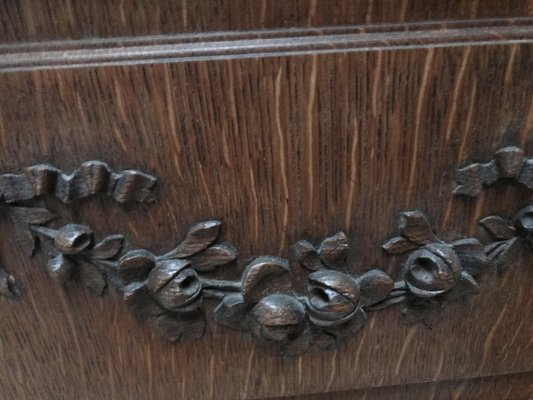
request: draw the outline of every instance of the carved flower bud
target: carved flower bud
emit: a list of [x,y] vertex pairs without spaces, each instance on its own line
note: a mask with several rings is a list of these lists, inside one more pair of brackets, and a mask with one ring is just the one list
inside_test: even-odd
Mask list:
[[305,319],[305,310],[302,304],[292,296],[284,294],[271,294],[261,299],[252,309],[249,316],[250,320],[250,327],[253,334],[258,338],[275,341],[285,341],[294,338],[303,331]]
[[191,311],[199,307],[201,303],[201,291],[202,287],[197,274],[191,267],[190,261],[177,259],[158,261],[156,265],[150,272],[148,276],[148,287],[152,295],[157,302],[167,309],[173,311]]
[[50,258],[47,263],[48,271],[51,277],[58,282],[62,283],[67,281],[71,277],[72,273],[76,266],[75,262],[70,259],[62,254],[59,254]]
[[423,247],[412,253],[410,257],[406,261],[404,273],[404,279],[408,287],[414,295],[424,298],[430,298],[444,293],[452,289],[459,279],[461,271],[461,265],[459,259],[451,246],[445,244],[433,243]]
[[76,254],[92,245],[93,241],[93,232],[87,225],[68,224],[59,229],[54,239],[55,245],[59,251],[65,254]]
[[315,324],[321,326],[331,326],[340,324],[347,321],[352,316],[359,306],[360,294],[360,289],[358,283],[349,274],[331,270],[322,269],[309,275],[308,279],[307,294],[307,303],[311,320]]
[[530,205],[519,211],[516,217],[516,224],[518,228],[528,233],[533,233],[533,205]]

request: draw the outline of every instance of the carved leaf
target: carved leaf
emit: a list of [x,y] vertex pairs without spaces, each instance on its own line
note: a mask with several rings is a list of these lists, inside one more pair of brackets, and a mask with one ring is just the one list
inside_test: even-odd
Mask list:
[[524,157],[524,151],[517,147],[513,146],[509,146],[496,151],[494,158],[498,167],[499,172],[502,177],[516,177],[520,174]]
[[107,285],[105,275],[96,266],[80,260],[79,265],[79,269],[82,282],[85,286],[93,291],[98,295],[102,295],[104,290]]
[[279,292],[290,287],[290,281],[288,276],[290,271],[288,261],[282,258],[273,256],[261,256],[252,261],[246,268],[242,276],[241,287],[241,291],[245,302],[250,303],[254,303],[267,294]]
[[394,281],[384,272],[378,269],[374,269],[367,272],[355,280],[359,283],[361,297],[360,302],[361,307],[369,306],[379,302],[385,299],[390,294],[394,287]]
[[198,254],[192,257],[191,260],[193,264],[193,268],[198,271],[203,272],[211,271],[215,269],[215,267],[227,264],[233,261],[237,258],[237,252],[234,247],[227,243],[215,245],[210,247]]
[[516,229],[512,226],[504,219],[498,216],[489,216],[479,221],[479,224],[483,226],[493,237],[499,240],[506,240],[510,239],[516,235]]
[[495,183],[500,178],[500,174],[498,170],[498,168],[496,164],[496,161],[492,160],[486,164],[482,164],[481,173],[482,183],[485,185],[491,185]]
[[522,169],[522,170],[518,179],[520,183],[521,183],[530,189],[533,189],[533,158],[529,158],[525,160],[524,161]]
[[104,162],[92,160],[93,161],[88,161],[81,164],[76,174],[82,178],[84,188],[86,192],[87,196],[96,194],[101,192],[107,188],[108,180],[111,174],[111,171],[108,165]]
[[17,207],[12,206],[8,208],[9,212],[9,216],[15,227],[15,239],[21,244],[28,255],[31,256],[35,249],[35,236],[30,229],[30,225],[44,225],[50,221],[57,218],[58,215],[44,208]]
[[353,318],[344,324],[331,327],[323,328],[325,332],[329,333],[333,335],[338,339],[345,337],[349,337],[354,335],[360,330],[361,330],[366,323],[367,319],[367,315],[361,307],[356,312]]
[[115,257],[121,250],[123,245],[124,240],[124,236],[119,234],[108,236],[98,243],[91,249],[84,252],[84,254],[90,258],[105,260]]
[[150,271],[155,265],[155,256],[147,250],[142,249],[138,249],[127,252],[118,262],[118,274],[124,281],[129,282],[136,280],[145,280]]
[[348,242],[348,238],[344,232],[339,232],[334,235],[323,240],[318,250],[318,254],[325,265],[331,268],[341,267],[347,257],[349,248]]
[[15,278],[11,275],[6,272],[3,268],[0,268],[0,295],[4,295],[4,296],[13,298],[21,296],[21,290],[16,283]]
[[461,264],[465,271],[472,275],[476,275],[483,270],[489,265],[490,261],[485,252],[481,243],[477,239],[471,238],[463,239],[452,243],[452,246]]
[[402,310],[403,317],[403,322],[407,324],[411,324],[419,322],[423,322],[425,326],[431,327],[439,320],[441,319],[445,304],[438,299],[432,298],[434,299],[414,299],[408,302]]
[[35,196],[41,196],[46,195],[53,191],[57,182],[57,178],[61,171],[54,167],[50,165],[46,164],[37,164],[24,169],[25,176],[32,188]]
[[11,203],[24,200],[28,200],[32,199],[35,195],[32,186],[24,174],[2,174],[0,177],[0,184],[2,201],[6,203]]
[[335,336],[325,332],[320,333],[322,334],[315,335],[314,342],[314,343],[318,349],[328,351],[333,350],[338,346],[338,342]]
[[230,328],[240,330],[247,330],[248,326],[246,320],[246,311],[248,310],[249,306],[244,300],[241,294],[231,294],[225,296],[219,304],[213,311],[214,319],[219,323]]
[[509,240],[495,242],[488,245],[484,248],[487,255],[488,255],[489,259],[495,262],[498,268],[504,268],[514,263],[518,258],[520,247],[520,240],[517,236]]
[[199,312],[194,312],[186,314],[174,314],[168,313],[161,315],[154,320],[154,328],[161,337],[175,343],[180,343],[201,338],[205,334],[206,326],[204,315]]
[[444,300],[449,301],[455,300],[462,297],[472,295],[477,295],[479,292],[479,286],[475,279],[468,273],[463,271],[458,281],[452,290],[448,292],[443,296]]
[[296,357],[302,355],[308,351],[312,344],[313,337],[312,332],[308,329],[294,339],[288,342],[283,344],[280,350],[280,355],[288,357]]
[[482,184],[487,185],[491,185],[501,178],[513,178],[524,185],[529,188],[533,188],[533,163],[532,159],[524,157],[524,150],[514,146],[510,146],[498,150],[494,155],[494,159],[485,164],[472,164],[464,168],[457,170],[456,181],[458,185],[454,190],[454,194],[462,194],[472,196],[478,195],[482,188]]
[[399,255],[415,249],[420,246],[416,244],[403,237],[394,237],[381,246],[382,248],[390,254],[395,255]]
[[89,161],[84,163],[76,170],[69,174],[62,171],[50,165],[44,164],[35,165],[25,169],[23,175],[5,174],[0,177],[0,185],[3,189],[4,198],[8,202],[31,199],[37,196],[46,195],[54,196],[62,202],[67,203],[99,193],[103,193],[114,198],[118,202],[122,203],[134,201],[141,202],[149,202],[154,199],[153,190],[156,182],[156,178],[140,171],[132,170],[127,170],[116,172],[111,171],[108,165],[99,161]]
[[323,268],[323,264],[318,254],[318,251],[314,245],[309,242],[305,240],[301,240],[294,244],[291,248],[291,256],[307,269],[313,271]]
[[183,242],[173,250],[166,254],[163,258],[184,258],[196,254],[205,249],[215,241],[219,234],[221,226],[221,222],[216,220],[212,220],[210,221],[201,222],[192,226]]
[[432,231],[430,224],[425,215],[418,210],[414,211],[409,211],[400,213],[399,226],[399,230],[402,236],[414,243],[421,245],[430,243],[436,240],[435,236]]
[[112,174],[113,179],[115,182],[113,187],[112,196],[118,203],[137,202],[152,202],[155,198],[153,191],[153,189],[157,181],[155,177],[140,171],[134,170],[124,170],[117,174]]
[[29,224],[39,225],[43,225],[52,220],[58,218],[57,214],[54,213],[47,209],[43,208],[23,207],[19,207],[11,206],[10,211],[22,222]]
[[143,282],[133,282],[126,286],[123,291],[123,299],[132,313],[140,318],[152,316],[159,316],[167,311],[157,303],[155,301],[150,294],[147,285]]
[[453,192],[454,195],[464,195],[474,197],[478,195],[481,191],[482,187],[482,175],[483,165],[475,163],[463,168],[457,170],[455,178],[457,185],[454,189]]

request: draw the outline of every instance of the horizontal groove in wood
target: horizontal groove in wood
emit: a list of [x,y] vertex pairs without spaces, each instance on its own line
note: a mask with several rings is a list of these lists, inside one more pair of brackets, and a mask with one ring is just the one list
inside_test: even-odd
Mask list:
[[94,67],[99,66],[194,61],[217,59],[262,57],[361,51],[388,50],[405,48],[440,47],[533,42],[533,18],[516,18],[461,21],[447,21],[404,24],[390,24],[332,27],[320,29],[282,29],[242,32],[218,32],[198,34],[70,41],[61,41],[0,46],[0,71],[4,72],[37,69]]

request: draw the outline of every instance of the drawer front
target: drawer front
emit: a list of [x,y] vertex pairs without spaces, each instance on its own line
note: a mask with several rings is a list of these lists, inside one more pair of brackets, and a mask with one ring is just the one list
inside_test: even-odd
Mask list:
[[[463,238],[481,238],[479,221],[490,215],[509,219],[533,200],[519,173],[485,186],[468,174],[466,182],[456,170],[474,163],[498,164],[498,177],[506,177],[498,148],[521,147],[527,159],[511,154],[508,162],[526,164],[533,155],[532,50],[533,26],[524,19],[386,26],[364,32],[353,27],[255,33],[200,35],[193,41],[182,37],[78,41],[5,47],[0,65],[0,126],[3,151],[2,172],[19,173],[31,165],[51,164],[63,171],[47,170],[54,180],[39,188],[20,189],[31,172],[0,181],[6,204],[0,244],[6,294],[23,293],[15,299],[0,298],[1,392],[16,398],[158,399],[259,398],[333,392],[381,387],[517,374],[516,394],[527,398],[528,379],[523,377],[533,364],[531,296],[531,253],[526,244],[499,268],[492,263],[475,279],[480,294],[444,301],[424,285],[420,298],[438,300],[439,318],[432,314],[416,324],[416,306],[402,316],[402,304],[375,311],[369,304],[366,324],[337,342],[328,327],[351,295],[353,280],[368,303],[390,299],[393,280],[396,293],[413,295],[427,276],[409,275],[410,256],[431,243],[454,243]],[[158,271],[164,256],[185,241],[173,254],[205,266],[193,274],[206,289],[199,319],[167,325],[161,318],[136,318],[123,301],[123,287],[109,278],[103,296],[97,296],[103,282],[78,266],[96,253],[69,253],[72,235],[84,236],[83,228],[60,230],[68,222],[90,226],[98,240],[113,234],[124,235],[123,251],[96,262],[102,268],[145,268],[150,294],[167,313],[176,297],[166,297],[161,289],[191,269],[184,260]],[[280,319],[298,338],[303,317],[320,331],[303,354],[282,357],[272,339],[284,335],[274,328]],[[86,175],[71,186],[68,175],[90,159],[107,163],[90,167],[113,171],[109,179]],[[230,300],[244,295],[243,331],[232,329]],[[462,257],[459,271],[437,249],[429,257],[441,274],[466,270]],[[30,258],[20,233],[29,227],[40,243]],[[52,277],[62,280],[62,268],[71,260],[78,262],[73,278],[59,285]],[[61,216],[55,222],[24,209],[28,206],[47,208]],[[526,221],[504,240],[529,240]],[[419,229],[398,226],[399,219],[435,233],[416,242]],[[313,311],[322,300],[335,302],[333,315]],[[365,289],[365,273],[375,268],[384,271]],[[214,251],[202,259],[191,256],[194,247]],[[409,247],[401,254],[389,239],[403,237],[399,242]],[[154,323],[166,333],[177,345],[157,336]],[[307,269],[341,271],[326,277]],[[283,298],[266,302],[270,292],[281,292]],[[327,299],[313,297],[314,290],[325,290]],[[102,186],[90,192],[85,181]],[[136,281],[128,271],[118,277]]]

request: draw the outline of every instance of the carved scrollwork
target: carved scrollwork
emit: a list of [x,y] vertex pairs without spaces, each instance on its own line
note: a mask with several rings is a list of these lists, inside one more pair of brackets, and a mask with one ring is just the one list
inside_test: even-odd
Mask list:
[[[214,312],[215,318],[218,322],[231,328],[250,331],[260,341],[275,344],[283,354],[292,356],[302,354],[314,345],[323,349],[335,347],[342,338],[352,335],[362,328],[366,321],[365,308],[386,298],[393,288],[394,282],[383,271],[372,270],[358,277],[353,276],[345,272],[323,266],[315,268],[307,277],[307,284],[304,292],[298,292],[291,286],[289,261],[278,257],[262,256],[252,261],[243,272],[240,284],[240,293],[224,297]],[[327,240],[334,246],[332,257],[340,262],[335,268],[342,268],[344,258],[340,255],[346,249],[342,244],[345,240],[345,236],[342,232]],[[304,257],[293,260],[306,265]]]
[[[480,292],[478,276],[493,266],[501,270],[518,259],[518,253],[523,247],[533,251],[533,204],[526,206],[509,220],[499,216],[489,216],[481,219],[479,238],[469,237],[447,243],[434,234],[428,216],[417,210],[400,213],[397,235],[381,246],[389,254],[404,257],[396,281],[380,269],[372,269],[358,276],[348,273],[349,240],[345,232],[339,232],[315,244],[304,239],[291,246],[289,260],[270,254],[257,257],[244,267],[239,280],[212,279],[209,272],[237,260],[237,250],[228,242],[219,242],[221,222],[215,219],[194,224],[180,243],[165,254],[158,255],[141,248],[128,248],[124,234],[114,234],[98,238],[90,226],[70,223],[60,226],[54,221],[59,217],[48,209],[28,206],[28,202],[42,196],[53,196],[66,203],[94,195],[105,195],[121,203],[153,201],[156,178],[140,171],[132,170],[116,172],[103,162],[89,160],[72,173],[67,174],[49,165],[39,165],[27,168],[20,174],[0,175],[0,195],[16,228],[17,241],[24,244],[31,256],[38,250],[47,257],[47,268],[51,277],[60,283],[76,278],[97,294],[103,294],[109,285],[121,292],[127,307],[138,317],[149,321],[161,336],[175,343],[203,337],[206,327],[204,299],[210,298],[219,301],[213,311],[214,320],[229,328],[250,332],[258,341],[271,345],[283,355],[297,356],[312,348],[329,349],[338,345],[342,339],[352,336],[364,326],[368,313],[401,303],[405,322],[422,322],[429,326],[437,320],[450,302]],[[500,178],[511,178],[532,189],[533,159],[525,157],[523,151],[512,146],[496,152],[494,161],[484,164],[473,164],[458,171],[455,194],[477,195],[483,186],[491,184]],[[21,291],[14,277],[0,267],[0,294],[13,298],[20,296]],[[291,265],[307,271],[305,284],[295,287]]]
[[514,262],[518,257],[518,253],[522,247],[526,246],[533,251],[533,205],[528,205],[517,213],[510,221],[498,216],[490,216],[481,220],[480,224],[487,243],[484,249],[489,259],[495,263],[498,267],[503,268]]
[[125,302],[136,316],[148,319],[162,336],[174,342],[181,342],[203,336],[205,329],[204,315],[200,310],[203,298],[212,295],[211,290],[234,291],[238,289],[237,283],[219,280],[209,280],[202,274],[232,261],[238,256],[235,250],[230,244],[214,244],[218,237],[221,224],[219,221],[207,221],[193,225],[184,240],[168,253],[160,256],[144,249],[123,250],[124,237],[120,235],[110,235],[97,242],[91,228],[85,225],[68,224],[58,229],[53,229],[40,225],[31,225],[30,229],[47,249],[49,257],[47,265],[49,274],[57,281],[62,283],[78,275],[85,286],[101,296],[108,283],[121,291]]
[[525,186],[529,189],[533,189],[533,158],[529,157],[525,157],[523,149],[513,146],[509,146],[496,151],[493,159],[487,163],[474,163],[467,166],[456,171],[456,186],[454,190],[454,195],[463,195],[475,197],[479,194],[484,186],[489,186],[501,179],[511,179]]

